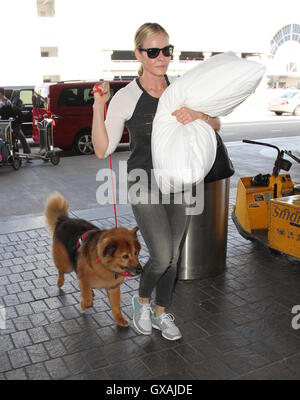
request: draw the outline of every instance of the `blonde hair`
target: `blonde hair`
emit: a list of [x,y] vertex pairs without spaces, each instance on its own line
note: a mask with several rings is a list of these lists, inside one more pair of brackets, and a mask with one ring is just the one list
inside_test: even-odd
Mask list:
[[[160,25],[156,23],[146,23],[144,24],[138,28],[137,32],[136,32],[134,40],[135,48],[138,49],[143,47],[143,44],[147,37],[148,37],[156,33],[162,33],[169,37],[169,36],[165,29]],[[143,67],[141,64],[138,71],[138,76],[142,76],[143,72]]]

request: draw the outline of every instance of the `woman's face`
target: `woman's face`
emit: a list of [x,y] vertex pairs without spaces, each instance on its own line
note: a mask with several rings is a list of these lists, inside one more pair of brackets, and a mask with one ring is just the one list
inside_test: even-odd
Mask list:
[[[144,70],[156,76],[163,76],[166,74],[171,57],[165,57],[161,51],[157,57],[152,59],[148,57],[147,52],[136,49],[135,52],[136,57],[143,66]],[[156,33],[148,37],[147,37],[143,44],[142,48],[146,49],[151,48],[163,48],[169,45],[169,40],[168,36],[163,33]]]

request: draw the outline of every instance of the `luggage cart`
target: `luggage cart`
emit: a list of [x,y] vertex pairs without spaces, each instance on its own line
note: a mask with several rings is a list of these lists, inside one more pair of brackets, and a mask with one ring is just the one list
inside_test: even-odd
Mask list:
[[50,161],[54,165],[58,165],[60,161],[60,157],[56,153],[54,150],[53,139],[53,127],[55,116],[48,118],[47,119],[48,115],[44,115],[44,119],[39,123],[37,117],[35,117],[35,123],[38,127],[39,133],[39,139],[40,149],[39,153],[35,154],[29,153],[31,154],[17,153],[19,158],[24,159],[30,160],[37,159],[41,159],[46,162]]
[[3,146],[5,146],[5,156],[1,154],[1,158],[0,165],[8,165],[12,166],[14,170],[18,170],[21,167],[22,161],[19,155],[16,142],[13,136],[13,128],[14,118],[9,118],[9,120],[0,120],[0,138]]

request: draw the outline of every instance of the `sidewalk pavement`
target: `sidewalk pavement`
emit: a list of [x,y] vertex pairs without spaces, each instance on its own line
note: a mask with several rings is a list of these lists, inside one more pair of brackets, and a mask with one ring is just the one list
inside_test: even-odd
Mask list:
[[[203,280],[177,281],[171,309],[183,334],[183,339],[173,342],[167,341],[156,331],[150,336],[143,336],[136,333],[133,328],[119,328],[115,326],[104,290],[95,290],[94,307],[80,314],[80,294],[75,274],[69,274],[61,291],[56,286],[57,272],[51,257],[51,239],[46,231],[43,216],[26,217],[0,220],[0,303],[6,307],[6,329],[0,330],[0,380],[25,379],[93,379],[97,380],[118,379],[146,380],[150,379],[191,380],[208,379],[300,379],[300,331],[292,329],[292,307],[300,303],[300,264],[290,258],[275,256],[265,249],[243,239],[229,218],[226,272],[216,277]],[[228,149],[237,171],[231,181],[230,210],[235,201],[236,186],[239,176],[269,172],[275,154],[269,149],[236,143],[228,145]],[[114,226],[113,207],[100,207],[96,209],[70,210],[73,216],[89,219],[101,228]],[[131,297],[138,292],[139,278],[129,278],[122,286],[122,308],[128,318],[132,318]],[[135,221],[130,206],[118,206],[118,220],[120,225],[135,226]],[[300,180],[300,165],[294,165],[291,172],[293,179]],[[148,256],[147,248],[142,240],[141,264],[144,264]],[[286,142],[283,138],[273,142],[280,146]],[[299,141],[298,137],[289,142],[296,147]]]

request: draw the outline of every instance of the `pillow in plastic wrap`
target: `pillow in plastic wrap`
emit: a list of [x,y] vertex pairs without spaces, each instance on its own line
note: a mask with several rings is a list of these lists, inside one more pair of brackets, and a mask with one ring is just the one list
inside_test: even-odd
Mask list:
[[227,115],[255,91],[265,72],[266,68],[259,63],[240,58],[232,52],[227,52],[212,57],[196,66],[177,79],[168,87],[160,98],[156,114],[153,122],[152,139],[152,154],[155,177],[159,186],[163,193],[177,192],[182,191],[184,187],[200,182],[207,175],[214,163],[216,155],[216,138],[213,129],[206,123],[200,119],[184,125],[177,121],[172,112],[184,106],[196,111],[200,111],[212,117]]

